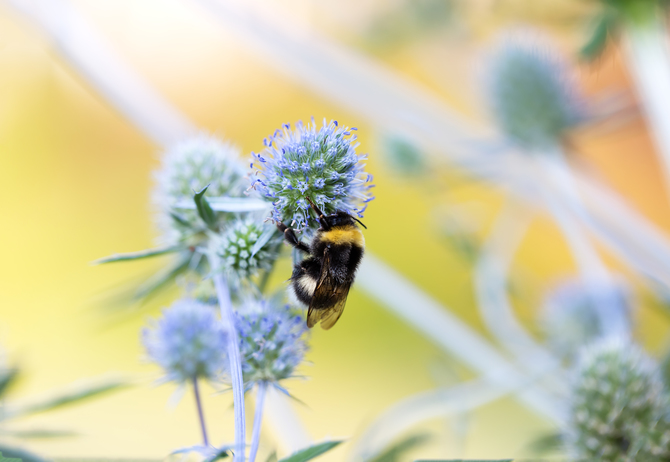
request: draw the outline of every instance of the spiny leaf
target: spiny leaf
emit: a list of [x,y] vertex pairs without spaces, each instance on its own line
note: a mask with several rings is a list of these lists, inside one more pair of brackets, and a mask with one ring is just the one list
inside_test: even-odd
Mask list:
[[0,444],[0,460],[10,458],[17,458],[24,462],[51,462],[51,460],[42,457],[36,454],[30,452],[22,448],[9,446],[5,446],[4,444]]
[[115,254],[94,261],[93,264],[101,264],[120,261],[134,260],[152,257],[166,254],[186,249],[184,246],[175,245],[177,246],[169,246],[133,252],[119,254]]
[[184,216],[174,211],[173,210],[170,214],[171,218],[178,224],[185,227],[190,228],[192,225]]
[[513,459],[479,459],[475,460],[469,459],[432,459],[428,460],[424,459],[420,459],[413,462],[513,462]]
[[329,441],[320,443],[298,451],[295,453],[287,457],[280,460],[279,462],[304,462],[312,459],[328,451],[342,443],[342,441]]
[[204,195],[209,186],[209,184],[200,191],[195,193],[193,198],[198,214],[204,222],[211,230],[216,231],[216,216],[212,208],[207,200]]
[[269,242],[273,235],[277,232],[277,228],[274,226],[266,226],[264,231],[254,244],[251,250],[251,257],[255,256],[257,252],[261,250],[262,247]]
[[19,370],[16,368],[8,368],[10,369],[5,369],[0,372],[0,397],[2,397],[4,393],[6,393],[10,386],[15,380],[19,374]]
[[173,281],[176,276],[188,268],[191,260],[192,255],[190,251],[181,254],[180,258],[171,266],[165,270],[155,274],[144,282],[136,291],[133,297],[134,300],[139,300],[147,298],[155,294],[166,285]]
[[369,462],[399,462],[407,459],[402,459],[403,454],[413,448],[423,443],[431,437],[426,434],[419,434],[417,435],[412,435],[392,445],[386,450],[379,455],[369,460]]
[[611,12],[603,12],[596,20],[595,27],[589,40],[580,51],[580,56],[589,61],[593,61],[601,55],[607,46],[608,40],[616,28],[616,19]]
[[7,436],[15,438],[28,439],[41,439],[56,438],[77,436],[79,434],[73,431],[63,430],[39,429],[32,429],[30,430],[0,430],[0,436]]
[[128,382],[115,379],[111,379],[101,383],[89,384],[62,393],[37,402],[7,410],[5,415],[9,418],[29,415],[52,410],[65,406],[77,403],[89,398],[95,397],[128,386]]

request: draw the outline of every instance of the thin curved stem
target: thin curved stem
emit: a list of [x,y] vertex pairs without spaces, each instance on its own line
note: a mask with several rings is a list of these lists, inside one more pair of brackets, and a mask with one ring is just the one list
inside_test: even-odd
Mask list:
[[[235,420],[235,445],[234,462],[245,462],[245,443],[246,439],[245,434],[246,428],[244,394],[244,387],[241,364],[241,357],[239,349],[239,339],[235,325],[235,317],[228,287],[226,282],[221,274],[213,271],[213,279],[219,301],[222,321],[227,335],[227,350],[229,358],[230,370],[233,391]],[[210,267],[214,269],[218,267],[218,258],[214,255],[209,255]]]
[[588,222],[590,218],[583,204],[570,169],[565,160],[564,154],[559,150],[537,157],[540,165],[547,177],[549,188],[541,188],[545,200],[551,212],[562,231],[571,249],[591,300],[599,316],[605,335],[630,336],[630,327],[623,307],[620,302],[612,292],[613,280],[609,270],[602,260],[596,249],[585,234],[582,228],[583,223]]
[[249,457],[249,462],[254,462],[255,460],[259,445],[262,419],[263,415],[263,409],[266,392],[268,385],[266,381],[258,383],[256,400],[254,420],[252,435],[251,447]]
[[[479,379],[450,387],[424,391],[407,397],[395,403],[380,414],[373,421],[354,442],[348,459],[352,461],[371,460],[390,443],[415,426],[429,419],[453,417],[483,406],[499,399],[514,391],[514,389],[502,387],[485,379]],[[529,385],[516,384],[519,388]]]
[[[550,372],[554,373],[561,370],[560,361],[538,343],[534,339],[517,319],[507,293],[508,276],[514,256],[526,233],[532,219],[530,210],[508,200],[499,214],[484,244],[474,269],[474,280],[477,299],[477,306],[482,317],[489,330],[503,347],[516,356],[517,362],[534,375],[539,377]],[[551,388],[560,393],[565,393],[566,387],[562,380],[555,376],[551,380]]]
[[192,381],[197,410],[203,439],[203,443],[206,448],[209,444],[206,427],[201,399],[199,391],[198,381],[197,377],[193,377]]

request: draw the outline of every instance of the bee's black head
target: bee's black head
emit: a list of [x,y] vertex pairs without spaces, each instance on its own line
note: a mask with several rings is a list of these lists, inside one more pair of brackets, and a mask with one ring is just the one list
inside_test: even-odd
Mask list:
[[304,196],[318,217],[318,219],[323,229],[328,229],[334,227],[351,225],[355,226],[355,222],[357,222],[366,229],[365,225],[356,218],[344,211],[338,210],[333,214],[326,216],[323,213],[317,206],[309,196]]
[[359,220],[351,215],[344,211],[339,210],[325,218],[330,227],[336,227],[340,226],[355,225],[357,221],[361,226],[367,229],[363,223]]

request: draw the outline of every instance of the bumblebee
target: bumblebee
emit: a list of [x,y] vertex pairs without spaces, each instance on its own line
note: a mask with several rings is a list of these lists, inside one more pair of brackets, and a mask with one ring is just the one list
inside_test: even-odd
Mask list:
[[300,241],[293,230],[280,222],[276,224],[288,243],[309,256],[294,266],[290,282],[297,299],[308,307],[307,325],[310,329],[320,322],[323,329],[330,329],[339,319],[343,311],[350,288],[354,280],[356,271],[363,257],[365,241],[363,235],[356,222],[368,229],[357,219],[342,210],[326,217],[310,199],[306,198],[318,217],[320,225],[309,247]]

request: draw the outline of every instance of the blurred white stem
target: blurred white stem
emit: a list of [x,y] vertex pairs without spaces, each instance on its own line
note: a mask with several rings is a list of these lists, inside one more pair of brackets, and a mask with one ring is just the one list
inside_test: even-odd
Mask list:
[[131,68],[108,42],[68,1],[54,0],[4,0],[8,4],[28,17],[39,26],[49,33],[50,42],[75,70],[78,77],[82,77],[124,116],[155,142],[164,145],[177,141],[190,134],[196,133],[195,126],[158,93],[155,88],[144,80]]
[[596,249],[582,229],[582,222],[588,221],[589,217],[581,200],[568,164],[562,151],[556,151],[539,154],[535,159],[546,175],[545,182],[538,187],[550,211],[564,235],[579,269],[580,274],[600,319],[605,334],[626,337],[630,335],[627,319],[612,289],[614,284],[609,270],[600,257]]
[[412,284],[412,283],[376,258],[368,253],[363,260],[357,280],[358,286],[398,316],[406,321],[449,354],[457,358],[475,370],[487,380],[505,389],[518,389],[517,394],[522,402],[528,405],[530,409],[537,411],[556,422],[563,422],[564,410],[558,401],[539,387],[520,388],[520,384],[527,384],[530,378],[513,365],[490,344],[454,315],[446,308]]
[[670,50],[668,44],[668,31],[664,24],[665,18],[656,18],[642,24],[631,24],[625,29],[624,40],[625,56],[628,62],[628,69],[636,83],[637,91],[641,100],[652,137],[655,143],[663,170],[665,179],[666,192],[670,197]]
[[282,392],[273,387],[268,387],[266,394],[266,400],[265,404],[266,412],[266,419],[272,428],[275,438],[285,452],[292,453],[311,445],[312,441],[307,431],[304,427],[293,409],[289,398]]
[[264,403],[266,392],[268,388],[268,384],[262,381],[258,383],[255,407],[254,419],[250,452],[249,457],[249,462],[255,462],[255,460],[259,445]]
[[368,460],[376,456],[389,444],[416,425],[427,420],[437,418],[447,418],[459,415],[495,401],[512,391],[482,380],[460,384],[448,389],[438,389],[418,393],[395,403],[389,408],[382,412],[356,439],[352,446],[348,459],[353,462]]
[[235,443],[234,462],[245,462],[246,440],[246,423],[244,393],[244,386],[241,363],[241,356],[239,348],[239,337],[237,332],[234,312],[227,283],[222,276],[216,269],[220,267],[218,257],[210,254],[209,261],[213,274],[213,279],[220,305],[221,317],[227,336],[227,351],[229,360],[234,402],[235,426]]
[[[561,369],[561,364],[551,353],[538,344],[518,320],[508,297],[508,277],[515,254],[525,235],[532,220],[531,210],[508,200],[500,212],[482,248],[474,269],[474,280],[479,311],[490,333],[509,351],[516,356],[517,362],[534,375],[541,376],[549,371],[555,373]],[[554,375],[551,380],[551,387],[560,393],[564,393],[566,388],[561,378]]]

